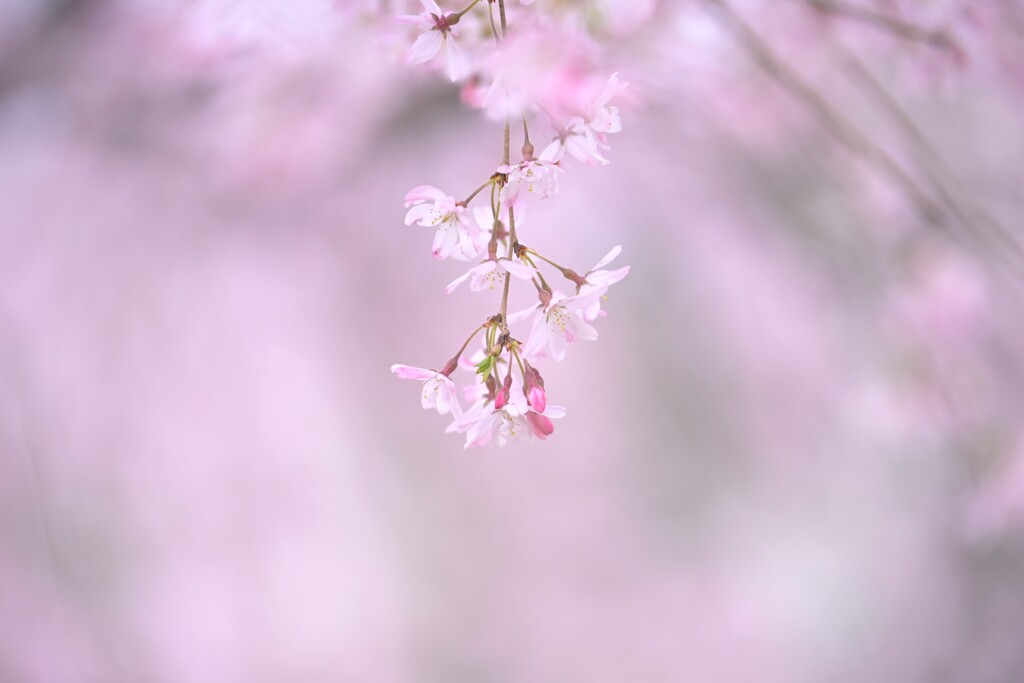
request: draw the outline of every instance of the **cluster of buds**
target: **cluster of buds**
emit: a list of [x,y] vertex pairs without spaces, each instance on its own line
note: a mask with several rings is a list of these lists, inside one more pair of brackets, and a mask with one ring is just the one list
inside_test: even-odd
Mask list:
[[[422,407],[452,417],[448,432],[465,433],[466,447],[534,438],[547,439],[554,431],[552,420],[565,416],[565,408],[548,404],[544,380],[536,365],[546,359],[563,360],[570,345],[581,340],[595,340],[598,334],[592,323],[607,314],[601,308],[609,288],[628,274],[629,266],[611,270],[605,268],[622,250],[617,246],[582,276],[522,243],[518,235],[527,202],[545,198],[557,192],[567,156],[592,165],[607,164],[608,134],[621,130],[619,112],[609,101],[627,85],[612,73],[600,94],[565,121],[556,121],[542,102],[533,102],[516,113],[523,126],[522,158],[518,163],[510,163],[511,123],[505,119],[503,159],[480,185],[461,201],[431,185],[416,187],[406,195],[406,224],[434,229],[433,258],[475,262],[466,272],[447,286],[449,294],[466,281],[473,292],[500,291],[499,311],[477,326],[441,371],[397,364],[390,368],[398,377],[422,382]],[[455,44],[455,27],[480,1],[474,0],[459,12],[444,13],[433,0],[421,0],[425,11],[420,15],[400,18],[421,31],[407,52],[410,63],[430,61],[444,46],[451,78],[457,81],[473,71]],[[515,314],[507,312],[512,279],[531,284],[537,295],[537,304]],[[504,0],[487,0],[495,51],[501,51],[508,32]],[[555,136],[538,157],[529,137],[530,116],[546,115]],[[568,293],[551,286],[541,268],[550,268],[570,284]],[[459,391],[452,376],[460,367],[473,375],[474,381]],[[499,72],[488,89],[493,93],[506,87]],[[530,332],[524,337],[515,337],[510,326],[519,323]],[[470,207],[478,196],[489,196],[489,206]],[[483,343],[473,354],[466,351],[478,337]],[[495,3],[500,14],[500,22],[494,22]]]

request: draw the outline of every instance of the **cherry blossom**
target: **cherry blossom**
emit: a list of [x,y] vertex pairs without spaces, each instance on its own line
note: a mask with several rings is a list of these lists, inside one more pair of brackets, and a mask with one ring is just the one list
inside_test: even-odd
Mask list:
[[446,287],[446,292],[450,294],[460,285],[470,278],[470,290],[476,292],[480,292],[488,289],[493,290],[498,286],[502,284],[509,273],[523,280],[529,280],[533,278],[535,271],[525,264],[503,257],[492,260],[488,260],[472,268],[464,274],[453,281]]
[[457,30],[456,25],[461,17],[458,13],[445,14],[434,0],[420,0],[425,11],[417,15],[403,15],[396,18],[400,21],[416,26],[421,32],[406,54],[410,64],[420,64],[431,60],[444,45],[449,78],[454,82],[463,79],[470,68],[455,41]]
[[[602,288],[606,291],[610,286],[622,280],[630,272],[630,266],[625,266],[611,271],[602,269],[621,253],[622,247],[619,245],[610,250],[594,267],[583,276],[584,283],[579,286],[579,294],[584,294],[594,290]],[[601,307],[601,302],[604,297],[600,296],[591,303],[584,312],[585,320],[592,321],[603,314]]]
[[458,415],[461,411],[456,395],[455,383],[446,374],[433,370],[398,364],[391,366],[391,372],[402,379],[420,380],[422,384],[421,402],[424,409],[436,409],[441,416],[450,413]]
[[456,260],[467,261],[479,256],[484,251],[489,235],[481,227],[470,212],[453,197],[433,186],[423,185],[413,189],[405,197],[406,206],[410,208],[405,217],[405,225],[416,224],[427,227],[437,227],[432,249],[433,258],[441,260],[450,256]]
[[547,198],[558,191],[558,175],[562,170],[558,163],[540,159],[526,159],[515,165],[503,165],[498,167],[497,172],[508,176],[508,182],[503,188],[501,194],[501,203],[508,206],[515,206],[520,198],[523,189],[539,198]]
[[485,445],[493,440],[500,446],[504,446],[511,442],[529,440],[535,437],[543,440],[549,437],[555,429],[551,420],[565,417],[565,409],[559,406],[548,406],[546,411],[539,412],[530,408],[520,400],[510,400],[499,408],[492,403],[480,404],[456,421],[454,431],[466,433],[465,449]]
[[573,117],[568,124],[559,134],[543,151],[540,156],[541,160],[556,162],[561,161],[567,153],[574,158],[589,165],[606,165],[610,162],[602,156],[601,151],[602,147],[593,131],[581,117]]
[[606,291],[607,287],[596,287],[587,292],[568,297],[560,292],[555,292],[547,306],[530,310],[534,313],[534,320],[530,335],[522,351],[528,357],[539,357],[548,352],[554,360],[561,361],[565,358],[567,346],[578,340],[592,341],[598,338],[597,330],[585,319],[585,313]]
[[610,105],[610,100],[628,87],[628,83],[619,81],[617,73],[613,73],[609,78],[605,88],[591,107],[589,111],[588,126],[595,132],[599,134],[605,134],[622,132],[622,125],[618,108]]
[[[424,13],[400,18],[422,30],[409,53],[409,62],[422,63],[434,57],[444,43],[453,80],[466,71],[454,44],[455,26],[467,14],[473,30],[466,29],[474,76],[462,87],[462,99],[504,122],[502,163],[490,177],[476,178],[475,188],[462,202],[431,185],[418,186],[407,194],[405,224],[436,228],[432,251],[434,258],[472,261],[487,256],[445,287],[449,294],[468,280],[471,292],[501,291],[499,310],[479,323],[441,372],[399,365],[392,368],[397,376],[423,382],[423,406],[453,415],[446,432],[466,433],[466,447],[548,437],[554,433],[552,419],[564,416],[565,409],[548,404],[544,378],[531,363],[546,356],[562,361],[568,345],[578,340],[595,340],[598,332],[588,323],[602,313],[600,299],[610,286],[625,277],[630,268],[604,269],[622,250],[618,246],[584,276],[557,265],[521,243],[517,230],[524,226],[528,195],[545,199],[558,191],[563,157],[569,156],[589,165],[606,165],[607,135],[622,129],[618,111],[610,102],[625,86],[613,73],[595,100],[592,95],[599,76],[585,67],[586,50],[581,41],[568,41],[558,25],[543,21],[551,9],[522,0],[515,18],[526,20],[526,30],[508,35],[506,6],[499,0],[500,25],[481,11],[476,17],[468,13],[480,2],[473,0],[459,12],[445,15],[433,0],[422,0]],[[531,283],[541,303],[522,313],[508,315],[511,277]],[[540,112],[546,113],[558,136],[538,158],[530,138],[530,119]],[[538,266],[550,265],[577,286],[575,296],[553,291]],[[463,412],[451,374],[458,366],[473,373],[474,382],[461,390],[471,407]],[[520,162],[511,164],[512,122],[521,120],[523,130]],[[527,340],[513,327],[533,316]],[[467,348],[480,334],[476,353],[466,354]],[[563,128],[554,122],[569,121]]]
[[540,155],[540,159],[555,162],[561,161],[567,153],[579,161],[591,165],[606,165],[610,162],[601,153],[611,148],[607,143],[607,134],[620,132],[622,128],[621,119],[617,108],[609,104],[611,99],[627,87],[628,83],[620,82],[616,72],[610,77],[601,94],[589,108],[587,119],[577,116],[571,118],[565,127]]

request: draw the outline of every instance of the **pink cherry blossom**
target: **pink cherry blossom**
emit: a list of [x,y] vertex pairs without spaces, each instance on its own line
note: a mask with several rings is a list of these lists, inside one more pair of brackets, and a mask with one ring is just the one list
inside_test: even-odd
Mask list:
[[516,205],[524,188],[528,193],[533,194],[539,198],[547,198],[558,191],[558,175],[562,170],[558,163],[540,159],[527,159],[515,165],[503,165],[498,167],[497,172],[508,175],[508,182],[503,188],[501,194],[501,203],[507,206],[512,206]]
[[445,290],[449,294],[469,278],[471,291],[477,292],[496,289],[499,285],[503,285],[505,279],[509,273],[523,280],[531,280],[535,273],[534,269],[520,262],[502,257],[494,260],[488,260],[472,268],[464,274],[451,282]]
[[[616,247],[584,277],[540,257],[577,285],[575,296],[554,293],[531,259],[515,251],[521,240],[528,195],[545,199],[558,191],[563,158],[568,156],[588,165],[606,165],[607,135],[621,130],[621,119],[611,100],[627,86],[614,74],[606,79],[598,75],[606,70],[593,60],[591,38],[570,28],[580,14],[572,8],[557,9],[522,0],[508,23],[503,4],[499,31],[486,11],[471,12],[480,0],[469,0],[463,10],[445,15],[434,0],[421,0],[425,12],[400,18],[422,31],[409,53],[409,62],[420,63],[433,59],[443,44],[453,65],[455,25],[466,19],[463,33],[472,64],[452,71],[452,79],[470,69],[473,76],[460,88],[463,100],[501,121],[505,129],[502,163],[492,177],[467,181],[467,189],[477,186],[463,202],[431,185],[416,187],[406,197],[406,223],[435,228],[433,257],[472,261],[487,256],[446,286],[449,294],[467,281],[472,292],[493,291],[502,293],[498,309],[477,326],[441,373],[398,365],[402,375],[424,382],[424,405],[453,413],[447,432],[468,432],[467,446],[535,437],[545,439],[553,433],[552,417],[559,417],[561,409],[549,407],[543,377],[528,361],[547,355],[561,361],[569,344],[598,337],[589,321],[601,315],[601,295],[628,273],[628,267],[610,271],[603,268],[622,250]],[[518,315],[507,313],[512,281],[510,275],[527,282],[539,292],[540,304]],[[545,115],[558,136],[537,158],[529,130]],[[448,375],[460,365],[474,374],[475,382],[464,390],[464,398],[473,405],[463,413]],[[480,332],[483,349],[467,359],[464,352]],[[510,327],[533,316],[529,337]],[[513,140],[512,123],[522,118],[522,144]],[[491,201],[468,206],[490,187]],[[514,164],[507,161],[513,149],[522,149],[522,159]]]
[[598,333],[585,318],[585,311],[606,292],[607,287],[596,287],[587,292],[568,297],[560,292],[555,292],[548,306],[534,309],[534,319],[529,338],[523,347],[524,355],[533,359],[549,352],[553,360],[560,361],[565,358],[567,346],[578,340],[592,341],[597,339]]
[[591,107],[589,113],[588,126],[596,132],[601,134],[616,133],[622,131],[622,126],[618,108],[610,105],[610,100],[628,87],[628,83],[619,81],[617,73],[613,73],[609,78],[605,88]]
[[445,14],[434,0],[420,0],[425,11],[417,15],[399,15],[398,20],[416,26],[421,32],[406,54],[410,64],[420,64],[431,60],[444,45],[449,78],[454,82],[464,78],[469,67],[455,40],[457,29],[456,24],[460,18],[458,14]]
[[421,401],[423,409],[436,409],[439,415],[444,415],[450,413],[457,415],[461,413],[460,406],[456,397],[456,390],[454,382],[447,375],[433,370],[397,364],[390,367],[392,372],[399,378],[418,380],[422,383]]
[[435,259],[442,260],[450,256],[456,260],[465,261],[478,257],[485,249],[489,234],[484,232],[471,213],[451,196],[433,186],[423,185],[413,189],[405,197],[406,206],[411,207],[405,217],[405,225],[416,224],[427,227],[437,227],[432,249],[432,253]]
[[[579,294],[585,294],[601,287],[605,291],[612,285],[622,280],[630,272],[630,266],[625,266],[612,271],[602,269],[621,253],[622,248],[619,244],[611,250],[589,271],[583,277],[585,283],[579,287]],[[599,296],[588,306],[584,313],[585,320],[592,321],[602,315],[601,304],[603,296]]]
[[546,147],[540,156],[541,159],[556,162],[562,160],[566,154],[588,165],[606,165],[610,162],[601,153],[611,148],[607,143],[607,134],[620,132],[622,127],[618,109],[609,104],[611,98],[626,88],[628,84],[619,81],[616,73],[611,75],[604,89],[588,110],[587,119],[577,116],[571,118],[565,128],[560,130],[557,137]]
[[548,406],[544,413],[540,413],[523,404],[521,400],[510,400],[502,407],[495,407],[493,403],[479,404],[473,411],[468,411],[462,419],[456,421],[455,431],[466,433],[465,449],[486,445],[493,440],[500,446],[516,441],[525,441],[536,437],[543,440],[552,434],[555,429],[551,420],[565,416],[565,409],[559,406]]
[[559,162],[568,154],[579,161],[591,165],[606,165],[610,162],[601,155],[601,145],[593,131],[581,117],[573,117],[565,128],[559,132],[558,136],[543,150],[539,158],[546,161]]

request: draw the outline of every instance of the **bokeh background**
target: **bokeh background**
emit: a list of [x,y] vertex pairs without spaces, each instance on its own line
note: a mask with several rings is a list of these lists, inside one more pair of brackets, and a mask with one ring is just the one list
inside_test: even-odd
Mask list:
[[496,304],[493,297],[443,289],[465,266],[429,258],[430,230],[403,226],[403,194],[425,182],[466,194],[500,161],[501,126],[465,105],[443,75],[401,64],[406,39],[389,17],[418,8],[416,2],[9,0],[0,5],[0,679],[3,683],[611,681],[1012,683],[1024,679],[1024,311],[1022,303],[1024,13],[1014,1],[566,1],[534,4],[594,42],[597,63],[630,81],[608,168],[571,167],[557,196],[534,204],[520,239],[582,272],[617,243],[633,272],[612,290],[598,342],[574,345],[564,363],[543,365],[550,402],[569,408],[550,441],[466,451],[437,415],[420,409],[416,387],[389,374],[391,363],[439,367]]

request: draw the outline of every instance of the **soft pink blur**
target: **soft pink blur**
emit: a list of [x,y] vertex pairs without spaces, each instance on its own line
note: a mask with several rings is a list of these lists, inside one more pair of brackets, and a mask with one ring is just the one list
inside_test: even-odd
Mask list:
[[[616,243],[633,272],[610,293],[598,343],[577,344],[564,362],[543,367],[547,402],[570,408],[549,440],[466,452],[436,413],[421,410],[415,385],[392,377],[391,363],[439,367],[495,305],[494,297],[443,289],[466,265],[430,259],[430,230],[402,225],[404,193],[424,182],[467,193],[501,161],[501,125],[463,103],[476,97],[428,68],[407,69],[391,15],[417,10],[418,2],[17,2],[0,9],[0,682],[202,683],[508,681],[790,683],[1024,680],[1024,278],[1007,232],[1024,240],[1021,13],[998,2],[862,2],[955,31],[961,54],[911,44],[809,9],[802,0],[731,3],[795,70],[928,188],[936,174],[973,213],[962,224],[931,226],[895,180],[835,140],[812,110],[756,65],[707,0],[548,2],[561,30],[585,24],[589,38],[536,60],[587,60],[631,81],[608,168],[572,167],[558,195],[533,205],[521,240],[583,272]],[[937,149],[927,153],[852,74],[853,53]],[[553,97],[588,98],[601,81],[538,82]],[[533,303],[524,286],[509,309]]]

